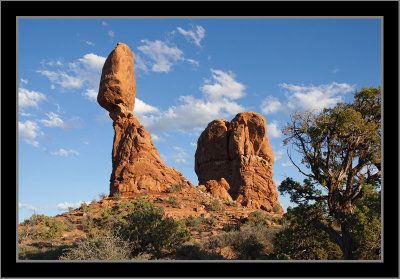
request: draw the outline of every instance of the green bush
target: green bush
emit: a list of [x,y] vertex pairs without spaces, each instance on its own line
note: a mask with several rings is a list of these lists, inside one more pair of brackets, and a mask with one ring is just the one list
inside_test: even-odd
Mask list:
[[246,222],[247,225],[253,226],[262,225],[266,224],[266,216],[264,212],[260,211],[254,211],[250,213],[247,221]]
[[274,205],[272,209],[274,213],[279,213],[281,210],[279,206],[278,205]]
[[181,183],[177,183],[179,184],[175,184],[170,187],[167,191],[167,192],[172,193],[178,192],[182,190],[182,189],[186,187],[185,184]]
[[24,221],[21,225],[20,241],[29,239],[38,240],[49,239],[56,238],[61,236],[63,231],[67,230],[67,225],[63,221],[59,220],[43,215],[33,214],[30,219]]
[[149,201],[140,198],[131,202],[122,202],[112,208],[113,209],[103,210],[99,218],[94,218],[93,223],[92,234],[102,230],[108,230],[120,234],[123,239],[132,243],[132,251],[133,255],[138,255],[141,253],[151,253],[158,256],[164,250],[169,251],[173,250],[186,241],[190,239],[189,231],[186,227],[185,221],[181,220],[175,220],[171,218],[164,218],[164,209],[153,204]]
[[215,212],[220,210],[221,208],[221,207],[220,203],[218,199],[214,199],[208,206],[208,210],[213,211]]
[[121,193],[120,192],[116,192],[112,195],[112,199],[115,201],[120,201],[121,199]]

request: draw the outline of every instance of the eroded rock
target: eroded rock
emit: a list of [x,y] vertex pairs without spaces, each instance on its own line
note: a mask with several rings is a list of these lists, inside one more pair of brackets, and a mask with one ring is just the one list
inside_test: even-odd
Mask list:
[[199,180],[199,184],[207,185],[207,181],[219,181],[224,178],[229,186],[228,192],[232,199],[246,206],[258,209],[272,210],[275,205],[282,211],[281,207],[278,200],[278,195],[273,179],[273,171],[272,166],[274,162],[274,156],[267,135],[267,127],[265,119],[262,115],[254,112],[246,112],[237,114],[235,118],[230,122],[220,119],[210,122],[198,139],[197,148],[195,156],[195,170]]
[[103,67],[102,75],[97,99],[99,104],[108,111],[110,116],[113,120],[113,127],[115,132],[112,153],[112,172],[110,180],[110,196],[119,191],[124,196],[130,196],[135,195],[143,191],[164,191],[175,184],[184,184],[188,186],[193,186],[175,168],[170,168],[162,161],[158,152],[151,139],[150,133],[146,130],[133,113],[136,93],[136,86],[134,74],[133,55],[128,46],[119,42],[117,46],[110,54]]

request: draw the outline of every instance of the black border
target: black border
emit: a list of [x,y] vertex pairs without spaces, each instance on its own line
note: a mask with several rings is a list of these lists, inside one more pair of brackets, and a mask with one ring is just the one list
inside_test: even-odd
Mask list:
[[398,14],[399,8],[398,1],[326,1],[320,2],[310,1],[306,2],[294,1],[248,1],[244,2],[234,1],[194,1],[186,2],[178,1],[144,2],[111,1],[63,2],[33,1],[25,2],[1,1],[1,8],[1,59],[2,64],[1,93],[2,165],[1,208],[1,277],[344,277],[398,277],[398,161],[392,160],[384,165],[384,222],[384,262],[350,262],[346,263],[286,262],[215,262],[195,263],[191,262],[107,263],[42,263],[24,263],[15,261],[16,237],[15,233],[16,207],[14,202],[16,197],[15,189],[9,181],[16,173],[16,161],[14,154],[8,155],[7,151],[15,146],[16,122],[10,120],[16,106],[11,105],[15,100],[15,93],[16,29],[16,16],[94,16],[94,13],[99,16],[165,16],[169,15],[196,16],[222,16],[228,12],[232,16],[338,16],[384,16],[384,73],[383,77],[384,91],[384,136],[385,158],[391,158],[398,153],[398,72]]

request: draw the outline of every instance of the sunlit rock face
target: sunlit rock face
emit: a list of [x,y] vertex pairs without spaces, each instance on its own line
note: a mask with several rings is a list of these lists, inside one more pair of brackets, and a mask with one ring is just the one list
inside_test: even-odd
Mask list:
[[257,209],[263,209],[269,211],[276,205],[282,211],[281,207],[278,200],[278,195],[273,179],[273,171],[272,166],[274,162],[274,158],[267,134],[267,127],[265,118],[260,114],[253,112],[244,112],[238,114],[231,122],[221,119],[214,120],[208,124],[207,128],[203,131],[198,140],[195,158],[195,170],[199,180],[199,184],[207,185],[208,181],[221,181],[223,178],[228,184],[227,190],[232,199],[235,200],[243,205]]
[[151,139],[150,133],[146,130],[133,113],[134,109],[136,92],[136,85],[134,73],[134,58],[133,54],[127,45],[119,43],[116,47],[109,55],[103,67],[97,100],[100,105],[108,111],[110,116],[113,121],[113,127],[115,132],[112,153],[112,171],[110,181],[110,195],[119,192],[123,196],[133,196],[144,190],[149,191],[164,191],[175,184],[181,183],[191,185],[175,168],[170,168],[162,161],[158,152]]

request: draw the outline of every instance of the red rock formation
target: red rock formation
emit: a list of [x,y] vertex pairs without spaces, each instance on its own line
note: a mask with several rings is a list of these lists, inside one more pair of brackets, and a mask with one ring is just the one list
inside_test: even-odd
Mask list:
[[214,197],[219,198],[223,200],[230,201],[232,201],[232,199],[228,192],[230,188],[229,184],[227,182],[224,178],[221,178],[220,181],[212,180],[208,180],[205,185],[206,191],[213,195]]
[[267,128],[265,118],[258,113],[252,112],[238,113],[235,118],[230,122],[220,119],[212,121],[199,137],[195,157],[195,170],[199,180],[199,184],[207,185],[207,182],[211,180],[219,180],[223,178],[227,181],[230,187],[228,192],[233,199],[245,206],[260,209],[271,210],[276,205],[282,210],[278,200],[278,194],[273,180],[272,179],[273,173],[272,166],[274,162],[274,158],[270,144],[267,135]]
[[113,50],[107,59],[103,67],[98,96],[98,101],[101,106],[109,111],[110,116],[113,120],[113,126],[115,132],[112,153],[112,172],[110,180],[110,196],[119,191],[124,196],[129,196],[134,195],[143,190],[154,191],[164,191],[174,184],[182,183],[188,185],[192,185],[174,168],[170,168],[162,161],[158,152],[154,146],[149,133],[133,114],[136,92],[135,78],[134,77],[133,55],[128,46],[119,42],[117,47]]

